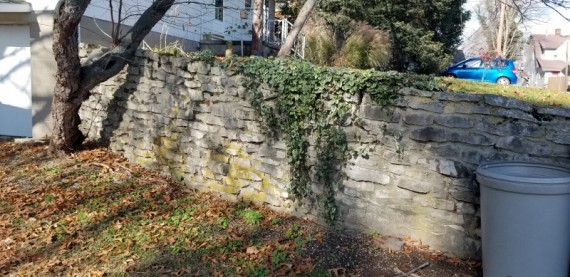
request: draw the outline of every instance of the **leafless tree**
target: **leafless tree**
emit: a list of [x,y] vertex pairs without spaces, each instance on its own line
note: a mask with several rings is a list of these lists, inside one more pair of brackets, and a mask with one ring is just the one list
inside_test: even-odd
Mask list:
[[91,0],[60,0],[54,12],[53,47],[57,67],[56,82],[53,94],[52,116],[54,126],[50,143],[50,152],[56,154],[74,151],[84,141],[84,136],[78,128],[80,121],[78,112],[82,102],[88,98],[92,88],[120,72],[129,61],[133,59],[136,50],[145,37],[170,8],[176,0],[154,0],[150,6],[145,10],[133,26],[122,36],[115,43],[111,50],[88,65],[81,65],[78,55],[78,43],[76,35],[78,25]]

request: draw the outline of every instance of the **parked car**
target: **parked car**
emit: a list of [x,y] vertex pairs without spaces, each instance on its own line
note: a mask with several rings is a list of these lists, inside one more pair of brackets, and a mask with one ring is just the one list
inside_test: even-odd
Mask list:
[[516,69],[512,60],[495,58],[485,62],[479,57],[473,57],[458,63],[450,67],[440,75],[444,76],[481,82],[490,82],[505,85],[512,84],[516,84],[517,80]]

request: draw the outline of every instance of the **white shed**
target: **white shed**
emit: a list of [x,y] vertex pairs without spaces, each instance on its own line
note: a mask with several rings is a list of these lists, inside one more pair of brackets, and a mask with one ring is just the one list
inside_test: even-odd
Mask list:
[[32,137],[32,121],[31,60],[29,14],[32,10],[30,4],[21,0],[0,0],[0,118],[0,135],[11,136],[17,136]]

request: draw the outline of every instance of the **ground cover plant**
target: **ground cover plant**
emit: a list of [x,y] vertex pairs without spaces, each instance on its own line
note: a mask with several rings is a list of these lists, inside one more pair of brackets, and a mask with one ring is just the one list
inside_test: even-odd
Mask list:
[[200,193],[164,178],[155,173],[132,164],[106,149],[91,147],[66,157],[53,158],[47,155],[47,145],[43,143],[15,143],[10,140],[0,140],[0,275],[11,276],[255,276],[392,276],[396,267],[405,271],[428,261],[432,264],[420,272],[422,276],[480,276],[478,264],[446,257],[437,252],[421,251],[427,247],[408,240],[404,251],[393,254],[380,248],[381,237],[376,233],[369,235],[348,234],[340,231],[334,231],[297,218],[285,216],[263,207],[256,207],[244,202],[233,203],[208,193]]

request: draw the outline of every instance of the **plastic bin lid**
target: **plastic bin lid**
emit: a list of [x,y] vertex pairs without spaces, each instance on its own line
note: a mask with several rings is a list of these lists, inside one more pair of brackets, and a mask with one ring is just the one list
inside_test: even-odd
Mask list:
[[570,193],[570,169],[551,165],[537,163],[523,162],[493,162],[479,166],[476,172],[478,181],[482,185],[502,190],[524,193],[551,194],[565,193]]

